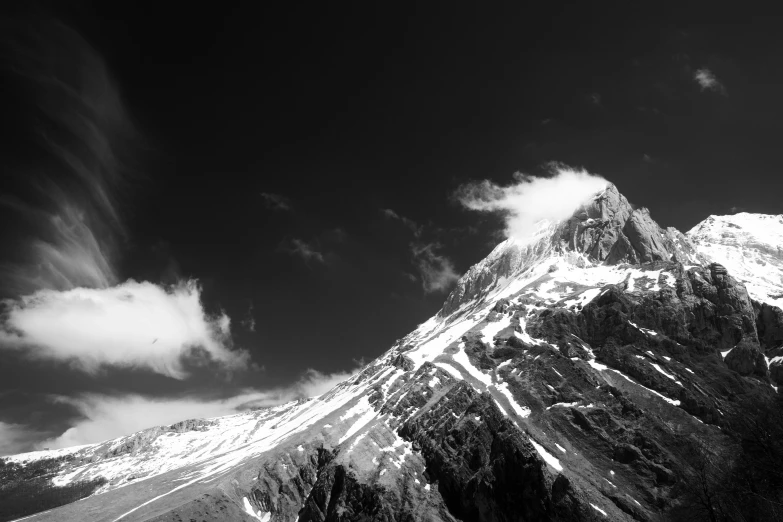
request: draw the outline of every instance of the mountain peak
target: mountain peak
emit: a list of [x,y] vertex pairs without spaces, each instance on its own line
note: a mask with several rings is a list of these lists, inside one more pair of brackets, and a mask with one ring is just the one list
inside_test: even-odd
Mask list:
[[614,184],[608,183],[604,189],[590,196],[566,219],[558,222],[542,221],[534,234],[526,238],[511,238],[498,245],[486,258],[468,270],[448,297],[440,314],[448,315],[463,304],[485,293],[502,281],[555,258],[563,258],[575,263],[612,265],[625,264],[641,265],[656,262],[676,262],[690,264],[702,264],[704,260],[691,243],[682,233],[673,228],[663,229],[652,218],[647,208],[633,206]]
[[731,215],[711,215],[685,234],[701,255],[708,259],[718,261],[726,267],[733,276],[739,277],[744,281],[750,294],[755,300],[783,307],[783,280],[780,275],[783,268],[783,215],[773,215],[744,212]]
[[685,261],[693,258],[694,250],[687,245],[682,246],[684,237],[672,229],[664,230],[653,220],[648,209],[644,207],[635,208],[619,191],[615,185],[609,184],[605,189],[581,205],[561,227],[559,238],[567,248],[584,254],[593,261],[609,264],[627,263],[640,264],[658,261]]

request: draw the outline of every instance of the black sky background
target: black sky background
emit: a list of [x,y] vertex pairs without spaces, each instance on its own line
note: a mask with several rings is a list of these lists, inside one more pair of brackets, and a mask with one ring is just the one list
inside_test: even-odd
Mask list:
[[[742,12],[720,13],[700,7],[606,5],[435,3],[294,3],[224,2],[200,8],[195,4],[76,2],[26,7],[33,17],[56,16],[78,31],[105,59],[140,135],[132,163],[134,177],[119,195],[127,229],[120,260],[120,277],[167,283],[187,276],[201,281],[208,310],[224,310],[232,318],[235,344],[249,350],[259,368],[226,377],[201,368],[186,383],[141,371],[111,370],[96,378],[50,363],[29,361],[20,353],[8,352],[0,369],[0,419],[56,431],[67,425],[71,412],[46,400],[49,395],[111,390],[118,393],[229,395],[242,387],[266,388],[290,384],[309,367],[324,372],[344,371],[377,356],[440,308],[446,292],[425,293],[410,254],[413,232],[400,221],[387,218],[381,209],[390,209],[422,226],[421,241],[438,244],[460,274],[486,255],[501,238],[501,219],[463,210],[451,197],[459,185],[478,178],[507,183],[514,172],[541,173],[545,162],[558,161],[604,175],[634,203],[649,207],[658,223],[685,231],[709,215],[745,211],[781,214],[779,156],[783,125],[783,40],[779,19]],[[702,90],[692,76],[707,67],[726,90]],[[303,259],[290,251],[295,238],[323,254],[324,262]],[[261,193],[285,196],[290,209],[272,209]],[[255,320],[255,332],[239,324],[250,316]],[[13,236],[11,223],[4,223],[4,237]],[[23,190],[17,181],[6,192]]]

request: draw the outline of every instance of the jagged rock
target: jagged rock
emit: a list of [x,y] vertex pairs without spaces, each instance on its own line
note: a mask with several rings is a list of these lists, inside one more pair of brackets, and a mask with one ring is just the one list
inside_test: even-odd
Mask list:
[[202,431],[210,426],[215,425],[213,421],[202,419],[191,419],[183,421],[171,425],[169,428],[172,431],[179,433],[190,431]]
[[770,379],[774,382],[779,385],[783,385],[783,361],[776,361],[769,364],[769,373]]
[[756,301],[752,301],[754,311],[756,319],[756,325],[758,336],[764,350],[772,349],[783,345],[783,310],[775,306]]
[[741,375],[749,375],[753,374],[762,377],[766,376],[767,372],[767,366],[763,355],[757,345],[747,342],[741,342],[731,350],[724,360],[728,367]]
[[615,446],[613,459],[624,464],[630,463],[638,459],[644,458],[640,449],[628,443],[622,443]]
[[[520,274],[546,259],[553,253],[577,252],[586,255],[591,262],[606,264],[630,263],[634,264],[658,261],[705,262],[703,257],[684,235],[672,229],[663,231],[651,218],[647,209],[635,209],[613,184],[609,184],[605,190],[588,201],[577,209],[571,218],[544,228],[535,242],[522,244],[509,240],[499,245],[486,259],[469,270],[449,295],[439,314],[443,317],[448,315],[465,303],[480,297],[501,280]],[[580,264],[584,265],[584,259],[578,258]]]
[[[464,412],[465,418],[447,432],[438,429],[440,416],[434,411],[418,415],[403,425],[399,433],[405,438],[416,442],[427,464],[427,472],[431,480],[437,481],[439,490],[450,512],[457,518],[463,520],[506,520],[516,518],[528,520],[549,520],[558,515],[570,520],[580,520],[580,504],[573,500],[577,494],[567,481],[558,481],[550,475],[523,433],[516,429],[501,413],[488,394],[479,395],[464,383],[459,383],[446,395],[440,408],[455,412]],[[477,416],[481,419],[477,425],[468,420],[467,416]]]
[[414,362],[408,357],[403,354],[399,354],[393,359],[392,364],[396,367],[401,369],[405,371],[411,371],[414,367]]

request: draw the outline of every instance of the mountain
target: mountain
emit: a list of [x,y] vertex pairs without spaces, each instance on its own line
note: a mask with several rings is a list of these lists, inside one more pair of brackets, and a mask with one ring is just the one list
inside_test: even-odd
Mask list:
[[783,308],[783,215],[771,215],[739,213],[727,216],[711,216],[688,232],[687,236],[702,255],[709,259],[713,259],[721,263],[736,277],[743,281],[753,299]]
[[[541,221],[532,237],[507,239],[462,277],[440,311],[355,375],[320,397],[213,419],[190,420],[93,445],[5,457],[0,468],[0,521],[44,510],[28,521],[347,521],[664,520],[730,520],[737,513],[763,513],[760,519],[773,520],[776,503],[764,500],[781,484],[769,468],[780,455],[778,384],[783,382],[783,312],[777,307],[782,273],[774,244],[783,231],[783,218],[748,214],[709,218],[686,234],[657,226],[647,209],[634,207],[610,184],[561,222]],[[761,427],[766,430],[755,446],[751,436]],[[742,493],[748,483],[755,494]]]

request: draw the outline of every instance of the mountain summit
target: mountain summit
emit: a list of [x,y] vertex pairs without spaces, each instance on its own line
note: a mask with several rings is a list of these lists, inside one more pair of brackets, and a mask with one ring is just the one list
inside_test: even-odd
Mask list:
[[[721,484],[720,469],[705,479],[707,456],[731,450],[738,423],[752,414],[747,405],[773,402],[783,378],[783,311],[767,301],[782,275],[774,249],[751,231],[729,237],[722,232],[734,221],[763,222],[783,231],[783,221],[773,216],[710,218],[687,235],[657,226],[646,209],[634,207],[610,184],[561,222],[541,222],[533,237],[507,239],[464,275],[439,312],[355,375],[320,397],[219,418],[189,421],[83,447],[18,455],[3,459],[3,520],[52,508],[29,519],[39,521],[172,521],[177,520],[350,521],[658,520],[697,506],[730,513],[730,492],[700,504],[698,493]],[[766,292],[747,292],[758,279],[748,263],[764,260]],[[35,503],[25,503],[32,484],[41,485]],[[751,258],[737,251],[754,248]]]
[[681,232],[673,228],[663,229],[653,221],[647,208],[634,208],[612,183],[603,190],[591,197],[575,211],[571,217],[559,222],[540,221],[537,233],[528,238],[512,238],[500,244],[487,258],[470,269],[447,299],[441,315],[448,315],[463,303],[473,299],[502,279],[513,277],[551,258],[564,258],[582,266],[589,264],[617,265],[622,263],[639,264],[661,261],[679,262],[689,264],[707,262]]

